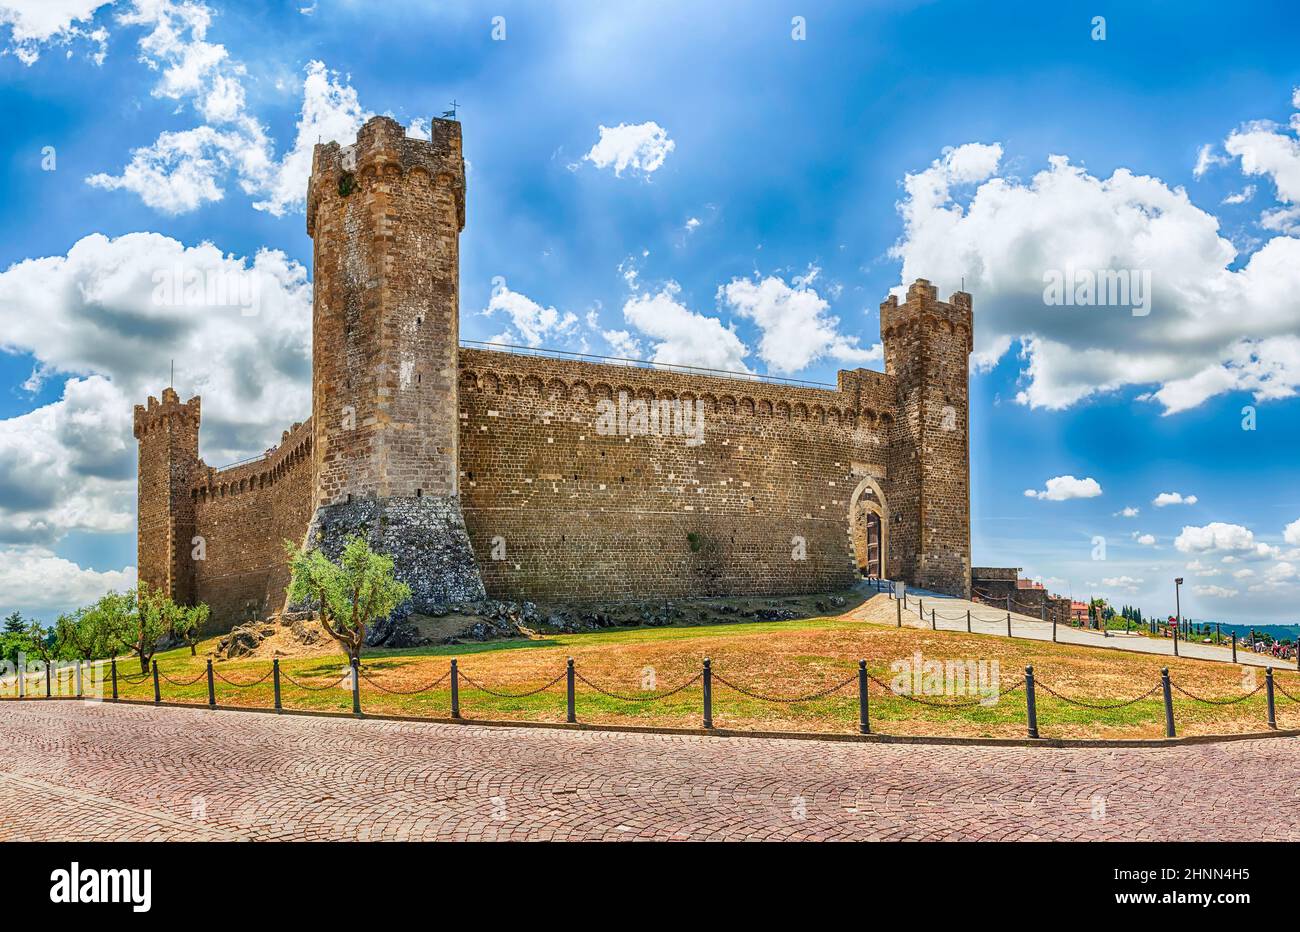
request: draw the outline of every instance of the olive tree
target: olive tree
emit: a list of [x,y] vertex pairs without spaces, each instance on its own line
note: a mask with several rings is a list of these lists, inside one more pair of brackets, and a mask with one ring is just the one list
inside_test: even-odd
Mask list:
[[291,569],[291,582],[288,591],[290,602],[314,604],[318,609],[322,626],[329,635],[341,644],[352,662],[359,662],[368,624],[386,617],[411,597],[410,587],[396,579],[393,557],[374,552],[363,537],[354,534],[347,539],[338,562],[331,561],[319,548],[302,550],[289,541],[284,542]]

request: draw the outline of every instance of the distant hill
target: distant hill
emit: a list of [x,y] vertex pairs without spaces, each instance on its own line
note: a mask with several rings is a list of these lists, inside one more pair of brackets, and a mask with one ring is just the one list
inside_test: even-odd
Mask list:
[[[1221,632],[1226,636],[1234,633],[1240,638],[1247,637],[1252,630],[1258,633],[1265,633],[1274,640],[1283,641],[1294,641],[1300,634],[1300,624],[1282,625],[1254,625],[1219,622]],[[1194,624],[1201,624],[1199,620]]]

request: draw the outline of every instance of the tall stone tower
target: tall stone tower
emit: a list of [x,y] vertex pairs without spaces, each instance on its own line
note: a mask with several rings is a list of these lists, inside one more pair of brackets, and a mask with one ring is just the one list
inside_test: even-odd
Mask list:
[[459,122],[433,119],[430,141],[408,138],[401,123],[377,116],[360,128],[355,144],[343,147],[333,142],[315,147],[307,204],[307,230],[314,242],[313,373],[313,517],[308,539],[333,555],[350,533],[366,534],[375,548],[394,555],[399,575],[413,588],[414,610],[485,597],[484,589],[464,525],[458,485],[458,334],[459,234],[465,224],[465,179]]
[[903,304],[893,295],[880,305],[886,372],[897,380],[898,417],[889,470],[893,493],[891,551],[903,554],[902,577],[923,588],[956,595],[969,596],[970,568],[968,367],[972,341],[971,295],[956,291],[946,303],[938,300],[936,287],[919,278],[909,288]]
[[139,444],[138,475],[138,577],[141,582],[161,591],[179,603],[188,604],[193,601],[193,565],[190,559],[190,544],[195,532],[195,516],[191,485],[198,467],[198,436],[200,424],[200,398],[196,396],[183,404],[172,387],[162,391],[162,402],[150,395],[146,405],[134,405],[133,433]]

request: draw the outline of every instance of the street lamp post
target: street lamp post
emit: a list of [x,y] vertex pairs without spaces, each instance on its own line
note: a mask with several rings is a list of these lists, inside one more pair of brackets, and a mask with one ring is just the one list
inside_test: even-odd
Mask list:
[[1181,576],[1175,579],[1176,599],[1176,621],[1174,639],[1174,654],[1178,657],[1178,636],[1181,625],[1180,588],[1184,580]]

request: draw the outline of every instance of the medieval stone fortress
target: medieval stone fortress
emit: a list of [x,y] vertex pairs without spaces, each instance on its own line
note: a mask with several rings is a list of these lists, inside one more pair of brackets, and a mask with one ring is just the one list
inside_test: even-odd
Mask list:
[[283,609],[288,578],[284,540],[336,550],[350,533],[365,533],[376,548],[393,554],[417,611],[483,598],[547,601],[809,593],[849,587],[866,574],[963,597],[970,593],[968,361],[972,343],[971,295],[959,291],[944,301],[924,279],[880,305],[885,371],[842,370],[833,389],[705,370],[592,361],[461,347],[459,339],[459,244],[467,197],[460,123],[434,119],[429,141],[412,138],[390,117],[366,122],[353,145],[317,145],[307,201],[307,228],[314,241],[313,396],[311,416],[285,431],[279,446],[258,459],[215,470],[199,459],[200,398],[183,401],[171,387],[134,410],[134,432],[139,442],[139,578],[182,602],[206,601],[218,627]]

